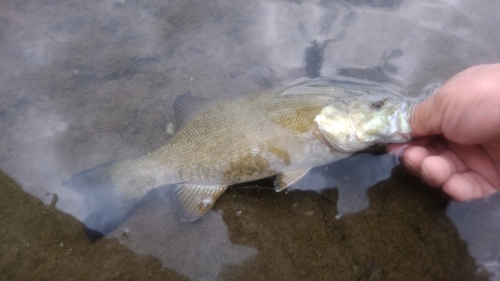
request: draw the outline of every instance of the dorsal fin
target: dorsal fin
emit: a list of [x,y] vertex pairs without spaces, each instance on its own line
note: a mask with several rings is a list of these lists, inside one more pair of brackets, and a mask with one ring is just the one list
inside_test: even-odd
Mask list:
[[174,102],[173,105],[174,112],[176,124],[176,129],[180,128],[184,124],[191,120],[195,116],[202,112],[207,108],[215,102],[211,99],[200,97],[194,96],[187,94],[183,94],[178,96]]

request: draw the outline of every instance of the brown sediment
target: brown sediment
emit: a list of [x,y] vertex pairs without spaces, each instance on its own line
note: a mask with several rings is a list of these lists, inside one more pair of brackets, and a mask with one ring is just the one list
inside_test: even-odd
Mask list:
[[[467,252],[467,245],[459,236],[455,227],[444,212],[449,200],[438,190],[428,186],[411,177],[399,166],[391,178],[369,189],[370,207],[360,212],[336,219],[336,204],[338,197],[337,189],[329,189],[321,193],[300,191],[278,193],[270,189],[232,189],[222,196],[215,208],[221,210],[232,244],[250,246],[259,252],[238,264],[226,266],[216,280],[422,280],[487,280],[486,276],[475,276],[477,266]],[[168,269],[163,269],[159,260],[149,256],[139,256],[128,250],[115,239],[104,239],[91,243],[84,234],[81,224],[71,217],[49,206],[45,206],[37,199],[23,192],[17,184],[4,174],[0,173],[0,254],[0,280],[188,280],[182,276]]]
[[50,206],[46,206],[37,199],[26,193],[11,179],[1,171],[0,174],[0,280],[188,280],[187,278],[171,270],[163,268],[159,260],[150,256],[138,256],[119,243],[117,239],[102,239],[92,243],[86,237],[80,222]]
[[336,218],[337,189],[332,189],[319,193],[308,191],[292,191],[287,193],[276,193],[272,190],[232,189],[222,196],[215,208],[221,209],[232,242],[239,245],[248,245],[258,250],[258,254],[240,264],[227,266],[217,280],[487,280],[487,276],[476,276],[476,261],[467,253],[467,244],[460,238],[454,223],[444,214],[449,200],[437,189],[430,187],[411,177],[400,167],[393,172],[393,177],[380,183],[369,189],[370,206],[361,212]]

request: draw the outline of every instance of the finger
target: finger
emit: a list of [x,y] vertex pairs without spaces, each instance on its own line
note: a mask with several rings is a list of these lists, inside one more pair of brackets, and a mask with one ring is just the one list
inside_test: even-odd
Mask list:
[[414,146],[410,146],[405,149],[402,154],[402,163],[412,175],[416,176],[421,177],[421,166],[424,159],[429,156],[434,155],[439,155],[442,151],[446,149],[444,144],[441,140],[437,139],[430,144],[424,147],[416,145]]
[[[402,156],[403,153],[405,149],[411,146],[426,146],[433,151],[432,144],[433,142],[436,138],[436,136],[430,136],[426,137],[422,137],[405,143],[390,143],[386,145],[386,148],[387,152],[398,157]],[[437,155],[438,152],[433,153]],[[444,144],[440,147],[444,147]]]
[[425,148],[420,146],[411,146],[406,149],[403,154],[402,158],[402,162],[405,167],[412,175],[416,176],[420,176],[420,168],[422,163],[424,159],[430,155],[429,151]]
[[454,170],[453,164],[447,159],[441,156],[431,156],[424,158],[421,167],[421,175],[423,179],[427,183],[432,186],[441,186],[451,175]]
[[467,164],[470,170],[481,176],[492,185],[500,188],[500,177],[499,173],[497,169],[498,165],[495,163],[494,159],[496,159],[494,150],[489,150],[483,146],[470,146],[460,145],[455,143],[449,142],[449,146],[451,150],[456,151],[462,161]]
[[420,137],[432,135],[438,135],[442,133],[441,126],[442,121],[444,112],[443,108],[443,104],[441,101],[441,95],[439,95],[439,89],[438,92],[422,102],[414,106],[412,112],[410,122],[412,129],[412,135],[416,137]]
[[466,164],[462,158],[461,159],[454,150],[446,149],[448,150],[446,150],[439,154],[439,156],[446,160],[452,168],[452,173],[463,173],[470,170],[469,166]]
[[474,172],[470,171],[463,173],[459,174],[459,173],[451,175],[449,179],[443,183],[443,190],[447,193],[454,199],[458,201],[466,201],[487,196],[496,192],[497,190],[486,180],[481,176]]
[[464,174],[453,174],[442,186],[443,190],[451,196],[454,200],[461,201],[466,201],[476,198],[475,194],[478,193],[475,189],[480,189],[474,185],[477,184],[476,180],[473,178]]
[[459,173],[463,173],[469,170],[469,169],[462,160],[458,157],[456,153],[450,150],[444,150],[441,154],[434,156],[430,156],[425,158],[422,163],[421,170],[422,177],[429,185],[436,186],[441,186],[452,174]]

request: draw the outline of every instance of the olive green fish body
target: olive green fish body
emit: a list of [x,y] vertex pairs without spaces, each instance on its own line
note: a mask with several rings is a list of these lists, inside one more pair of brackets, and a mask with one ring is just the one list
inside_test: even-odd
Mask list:
[[[104,234],[116,225],[127,212],[150,190],[160,186],[170,185],[174,186],[174,197],[180,208],[183,219],[194,220],[210,209],[227,187],[231,185],[277,175],[275,185],[278,192],[300,179],[310,168],[332,162],[367,147],[381,139],[401,141],[407,140],[410,128],[404,122],[408,117],[408,108],[401,110],[402,101],[386,93],[369,94],[369,90],[353,86],[317,85],[313,83],[274,90],[241,97],[226,98],[214,101],[204,101],[188,96],[181,96],[175,104],[181,113],[185,114],[179,129],[166,144],[142,157],[111,163],[102,168],[98,167],[81,173],[68,180],[67,184],[78,190],[113,190],[112,196],[120,198],[125,204],[119,208],[117,218],[102,218],[102,210],[91,212],[86,224],[89,228]],[[377,112],[380,104],[386,107],[387,112]]]
[[151,161],[151,167],[157,167],[156,173],[166,175],[160,184],[168,184],[180,182],[190,182],[214,184],[233,184],[267,177],[283,171],[310,167],[328,163],[335,159],[335,155],[328,152],[330,150],[311,134],[315,118],[324,106],[335,101],[333,97],[316,95],[296,95],[283,98],[279,92],[271,94],[264,93],[257,96],[224,101],[200,114],[179,130],[168,143],[138,161]]

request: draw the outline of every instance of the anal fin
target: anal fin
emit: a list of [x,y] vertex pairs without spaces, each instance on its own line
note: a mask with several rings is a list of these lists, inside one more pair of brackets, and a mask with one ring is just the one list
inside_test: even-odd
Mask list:
[[309,170],[310,169],[299,169],[301,170],[296,170],[282,173],[278,174],[274,181],[274,185],[276,192],[279,192],[290,186],[300,180]]
[[229,186],[224,185],[205,185],[184,183],[177,185],[173,193],[183,221],[194,221],[200,218],[205,213],[212,208],[216,201]]

